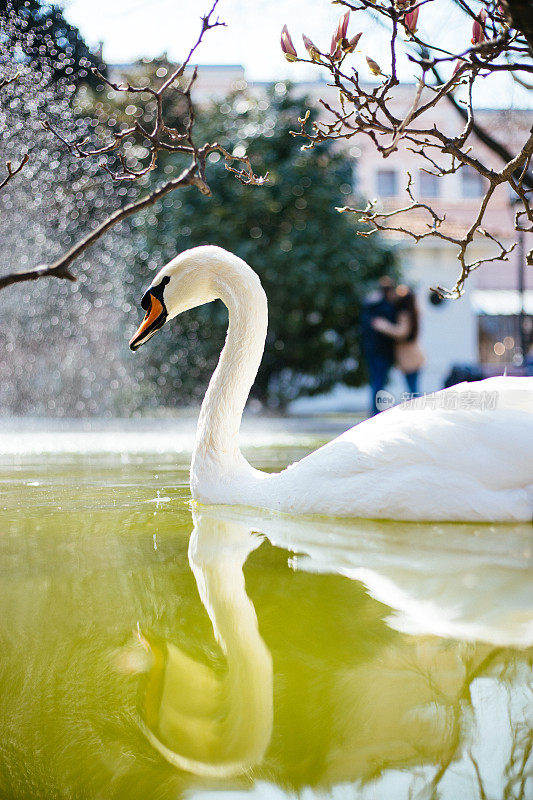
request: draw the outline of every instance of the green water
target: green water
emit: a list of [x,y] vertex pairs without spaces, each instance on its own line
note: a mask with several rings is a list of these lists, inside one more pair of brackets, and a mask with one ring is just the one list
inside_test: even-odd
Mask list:
[[[160,455],[33,454],[5,456],[0,467],[0,648],[0,798],[173,800],[180,797],[228,800],[250,794],[263,798],[299,797],[385,799],[431,798],[500,800],[533,797],[532,651],[531,530],[529,526],[432,525],[294,518],[243,509],[192,507],[188,487],[188,453]],[[280,468],[309,449],[305,447],[254,449],[254,464]]]

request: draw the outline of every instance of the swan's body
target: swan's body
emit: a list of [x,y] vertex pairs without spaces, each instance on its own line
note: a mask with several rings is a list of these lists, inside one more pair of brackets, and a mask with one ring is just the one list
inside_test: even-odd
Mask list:
[[226,343],[202,404],[191,468],[191,489],[193,497],[203,503],[247,505],[291,513],[412,520],[495,521],[529,521],[533,515],[533,378],[497,378],[456,386],[438,393],[421,409],[413,402],[386,411],[359,424],[280,473],[270,474],[253,469],[240,452],[238,438],[242,413],[262,357],[267,329],[267,300],[257,275],[242,259],[218,247],[206,246],[184,251],[159,272],[142,302],[148,315],[130,344],[133,350],[143,343],[170,317],[219,297],[229,309],[229,325]]

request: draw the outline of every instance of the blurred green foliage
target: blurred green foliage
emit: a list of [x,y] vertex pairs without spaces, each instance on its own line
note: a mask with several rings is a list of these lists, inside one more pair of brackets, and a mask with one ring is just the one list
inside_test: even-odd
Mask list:
[[[196,141],[218,141],[238,156],[248,152],[256,175],[268,172],[269,182],[262,187],[244,186],[224,169],[223,160],[213,153],[207,174],[213,197],[203,197],[194,187],[172,196],[146,214],[137,232],[143,243],[137,262],[131,265],[135,276],[136,304],[147,283],[145,266],[156,270],[182,250],[202,244],[217,244],[239,255],[258,272],[269,300],[269,328],[265,354],[251,395],[271,406],[282,406],[299,395],[326,391],[339,381],[356,386],[364,381],[358,332],[361,301],[370,286],[381,274],[394,272],[393,254],[376,236],[369,239],[358,237],[352,216],[340,214],[334,206],[344,205],[352,191],[352,163],[328,143],[303,153],[300,140],[289,134],[307,103],[289,86],[278,83],[258,98],[241,91],[224,101],[201,110],[197,116]],[[202,395],[222,345],[228,317],[220,302],[194,310],[172,322],[146,347],[145,380],[156,385],[160,400],[169,405]],[[172,174],[174,159],[162,157],[155,181]]]

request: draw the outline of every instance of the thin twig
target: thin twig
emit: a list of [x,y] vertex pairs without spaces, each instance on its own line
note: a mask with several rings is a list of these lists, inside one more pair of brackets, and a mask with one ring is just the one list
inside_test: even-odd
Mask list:
[[[438,289],[449,296],[459,296],[470,273],[485,262],[507,260],[516,243],[503,244],[486,225],[487,211],[497,187],[507,183],[522,204],[515,216],[515,230],[533,231],[532,195],[533,181],[530,170],[533,148],[533,131],[514,152],[499,143],[478,125],[473,100],[473,90],[477,79],[501,72],[533,72],[533,64],[524,31],[512,27],[498,4],[482,0],[482,9],[487,14],[483,23],[478,4],[469,0],[456,0],[469,19],[468,26],[477,25],[473,45],[464,46],[470,37],[468,29],[458,47],[448,51],[413,29],[405,14],[418,9],[422,20],[425,2],[358,0],[337,0],[338,4],[354,11],[369,13],[387,27],[390,44],[390,66],[381,62],[377,85],[362,84],[357,67],[348,68],[348,52],[343,52],[338,61],[319,53],[318,64],[330,74],[328,85],[338,89],[340,99],[338,107],[321,99],[320,104],[326,113],[310,124],[309,112],[298,119],[299,128],[291,133],[304,139],[303,149],[311,149],[327,141],[336,142],[366,136],[384,159],[398,150],[401,144],[424,160],[423,170],[439,179],[467,167],[478,173],[485,181],[481,203],[473,218],[466,221],[464,234],[450,236],[441,215],[428,204],[417,201],[412,194],[410,174],[407,189],[410,202],[400,208],[380,211],[373,201],[363,208],[343,207],[340,211],[356,213],[369,227],[358,234],[367,237],[378,231],[397,233],[417,241],[430,237],[446,241],[456,246],[460,272],[452,289]],[[395,102],[397,28],[400,23],[408,32],[408,58],[421,69],[415,92],[406,112],[399,116]],[[434,110],[446,97],[464,117],[464,126],[457,135],[451,136],[435,122]],[[466,252],[476,236],[483,236],[497,246],[497,255],[469,261]],[[506,161],[500,170],[491,167],[472,147],[471,138],[474,134]],[[409,223],[410,214],[422,211],[430,215],[426,230]],[[466,82],[468,94],[464,110],[453,95],[458,86]],[[456,62],[456,67],[449,78],[443,82],[437,69],[437,65]],[[428,86],[425,81],[426,71],[433,71],[438,84]],[[317,59],[297,59],[317,67]],[[421,121],[430,118],[430,125]]]
[[6,176],[0,184],[0,190],[6,186],[12,178],[16,176],[23,168],[29,160],[29,156],[26,152],[23,156],[18,166],[13,169],[11,161],[6,161],[6,168],[7,172]]

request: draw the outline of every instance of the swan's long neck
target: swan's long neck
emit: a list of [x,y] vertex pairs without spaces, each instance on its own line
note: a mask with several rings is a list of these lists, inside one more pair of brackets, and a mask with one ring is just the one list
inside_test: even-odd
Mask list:
[[193,462],[193,466],[203,459],[213,459],[227,467],[241,461],[238,439],[243,410],[262,358],[267,330],[267,299],[258,277],[251,268],[219,277],[218,294],[227,307],[229,315],[229,325],[225,344],[216,369],[211,379],[200,411]]
[[214,635],[225,656],[227,671],[221,679],[216,699],[217,703],[213,716],[215,724],[215,734],[209,741],[211,756],[226,765],[227,774],[235,774],[253,766],[262,760],[271,738],[273,721],[273,667],[271,655],[260,635],[255,609],[246,592],[243,566],[249,554],[260,545],[261,539],[255,536],[242,524],[199,514],[195,518],[195,527],[189,545],[189,562],[197,583],[200,597],[212,623]]

